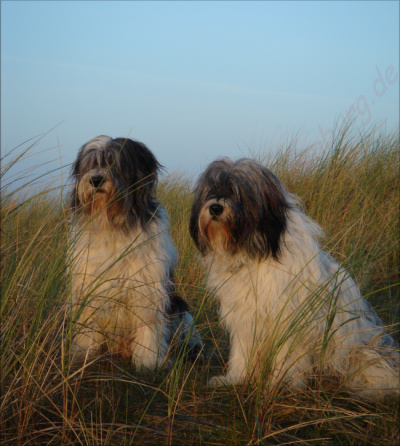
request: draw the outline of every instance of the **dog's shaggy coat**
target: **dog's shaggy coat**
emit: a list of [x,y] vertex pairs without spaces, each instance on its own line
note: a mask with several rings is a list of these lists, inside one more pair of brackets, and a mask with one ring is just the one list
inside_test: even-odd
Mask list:
[[197,183],[190,223],[190,232],[205,261],[208,287],[214,292],[220,303],[221,322],[230,333],[230,351],[227,374],[210,379],[210,385],[233,384],[270,377],[269,383],[289,382],[293,386],[303,386],[306,378],[316,372],[338,377],[346,387],[362,396],[377,397],[399,393],[398,352],[396,344],[366,300],[362,298],[354,280],[320,246],[317,240],[322,236],[322,229],[301,211],[298,198],[287,192],[274,174],[256,161],[245,159],[233,162],[229,159],[220,159],[210,164]]
[[75,333],[72,345],[73,357],[81,359],[99,354],[106,349],[110,352],[129,357],[136,366],[153,368],[164,361],[173,338],[182,343],[189,333],[189,344],[195,356],[203,346],[186,304],[175,292],[173,274],[177,259],[177,253],[168,231],[168,216],[166,211],[154,198],[158,171],[160,166],[153,154],[144,144],[123,138],[113,139],[107,136],[99,136],[86,143],[80,150],[72,169],[74,188],[69,199],[72,213],[71,245],[72,316],[75,324]]

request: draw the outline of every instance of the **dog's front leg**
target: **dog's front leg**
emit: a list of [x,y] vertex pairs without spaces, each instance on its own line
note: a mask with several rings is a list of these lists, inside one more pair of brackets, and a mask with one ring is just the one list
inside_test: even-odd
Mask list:
[[231,385],[235,385],[239,384],[245,380],[248,365],[246,359],[249,350],[248,346],[244,345],[242,339],[242,342],[239,341],[238,337],[235,332],[234,334],[231,334],[231,341],[230,354],[228,364],[228,371],[226,375],[216,376],[213,377],[209,380],[208,385],[214,387],[218,386]]
[[82,327],[80,331],[74,335],[72,342],[71,348],[72,356],[72,360],[82,362],[95,356],[100,353],[102,344],[104,343],[104,339],[99,330],[92,321],[90,324],[86,322],[86,325]]
[[165,357],[168,350],[168,345],[166,341],[167,337],[167,328],[165,323],[159,323],[150,322],[145,324],[136,330],[136,336],[135,336],[131,346],[132,356],[132,362],[135,366],[140,368],[143,367],[153,369],[159,366],[163,363]]

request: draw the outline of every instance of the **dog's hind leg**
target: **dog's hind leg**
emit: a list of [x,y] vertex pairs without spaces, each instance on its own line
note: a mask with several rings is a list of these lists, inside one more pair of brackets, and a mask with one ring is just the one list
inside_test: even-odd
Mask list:
[[172,348],[185,349],[186,359],[193,361],[205,358],[204,347],[200,333],[195,325],[195,321],[189,311],[188,305],[180,296],[174,293],[169,296],[170,305],[167,311],[167,318],[169,333],[168,343]]
[[346,372],[344,385],[355,393],[362,397],[366,397],[374,399],[380,399],[387,396],[400,396],[400,372],[390,357],[383,357],[379,352],[372,348],[362,347],[351,354],[348,370]]
[[72,356],[72,360],[81,362],[101,353],[101,348],[105,341],[100,331],[94,328],[89,326],[85,326],[77,333],[75,335],[72,341],[71,350]]

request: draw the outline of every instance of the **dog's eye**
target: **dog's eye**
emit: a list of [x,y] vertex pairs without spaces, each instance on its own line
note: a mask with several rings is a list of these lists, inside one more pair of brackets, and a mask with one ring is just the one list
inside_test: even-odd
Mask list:
[[103,152],[101,158],[99,167],[103,169],[108,169],[112,167],[114,165],[115,161],[113,154],[107,151],[108,152]]
[[112,154],[110,153],[106,153],[105,158],[105,162],[107,166],[111,166],[113,164],[114,160],[114,158]]
[[230,197],[234,196],[234,192],[232,187],[229,185],[227,185],[225,190],[224,192],[224,196],[226,197]]

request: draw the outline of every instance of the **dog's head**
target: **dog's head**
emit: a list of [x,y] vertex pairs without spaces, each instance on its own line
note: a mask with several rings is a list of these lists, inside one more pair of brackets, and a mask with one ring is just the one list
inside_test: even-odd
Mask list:
[[241,159],[235,162],[226,157],[211,163],[200,177],[196,187],[190,222],[190,233],[197,247],[204,256],[211,251],[222,251],[233,256],[238,252],[245,252],[250,258],[264,259],[270,255],[275,259],[279,259],[281,238],[286,229],[287,223],[287,211],[290,207],[287,197],[287,193],[277,177],[269,170],[255,161],[248,159]]
[[112,139],[108,136],[97,136],[82,146],[72,167],[71,176],[75,184],[72,192],[70,205],[75,215],[91,218],[101,217],[111,224],[117,226],[131,227],[138,222],[143,226],[151,219],[158,207],[154,197],[160,166],[152,152],[142,143],[123,138]]

